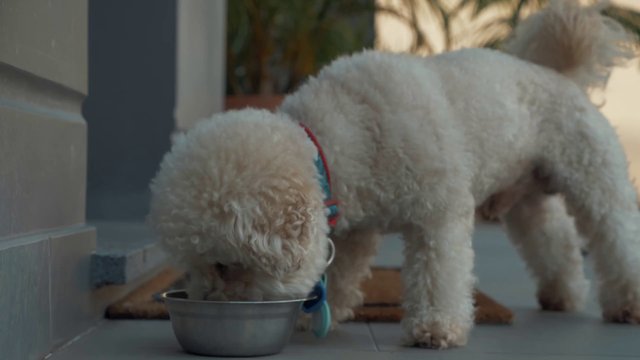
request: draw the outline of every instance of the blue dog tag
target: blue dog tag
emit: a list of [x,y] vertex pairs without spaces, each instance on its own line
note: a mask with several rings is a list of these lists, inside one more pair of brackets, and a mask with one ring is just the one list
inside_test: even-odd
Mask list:
[[331,313],[329,305],[326,299],[326,288],[327,280],[326,275],[323,275],[318,283],[317,283],[309,296],[314,298],[303,303],[302,310],[306,313],[312,314],[312,329],[315,336],[321,338],[326,337],[330,329],[331,323]]

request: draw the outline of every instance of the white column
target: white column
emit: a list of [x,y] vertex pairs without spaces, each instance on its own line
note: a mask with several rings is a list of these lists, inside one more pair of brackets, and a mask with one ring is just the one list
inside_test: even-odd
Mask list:
[[177,83],[175,115],[178,130],[184,130],[189,128],[199,120],[212,114],[223,110],[225,86],[226,4],[226,0],[178,0],[177,7]]

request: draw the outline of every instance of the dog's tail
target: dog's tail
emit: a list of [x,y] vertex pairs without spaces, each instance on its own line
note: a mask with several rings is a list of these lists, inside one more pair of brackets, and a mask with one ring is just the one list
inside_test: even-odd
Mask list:
[[602,1],[595,5],[588,7],[581,6],[578,0],[552,0],[547,7],[527,18],[516,27],[511,38],[505,45],[505,50],[509,53],[525,60],[554,69],[570,78],[586,91],[592,88],[604,88],[613,67],[624,63],[636,54],[634,38],[618,23],[612,19],[600,14],[607,3]]

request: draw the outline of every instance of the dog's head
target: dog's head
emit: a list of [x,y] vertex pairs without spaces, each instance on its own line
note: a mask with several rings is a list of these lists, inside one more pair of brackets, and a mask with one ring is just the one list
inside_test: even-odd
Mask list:
[[314,163],[317,151],[302,129],[284,115],[255,110],[244,110],[218,115],[199,124],[186,134],[178,137],[172,149],[163,160],[159,171],[151,186],[152,198],[149,220],[167,250],[187,265],[192,273],[190,296],[234,300],[267,300],[306,296],[325,268],[328,251],[328,228],[322,193]]

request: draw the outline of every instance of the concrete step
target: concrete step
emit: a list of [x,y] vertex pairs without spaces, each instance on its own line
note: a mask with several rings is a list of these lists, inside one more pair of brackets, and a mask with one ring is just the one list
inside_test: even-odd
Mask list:
[[91,259],[91,276],[92,284],[96,288],[108,285],[124,285],[133,282],[157,268],[167,260],[167,256],[160,248],[148,226],[142,222],[93,221],[89,221],[97,230],[97,248]]

